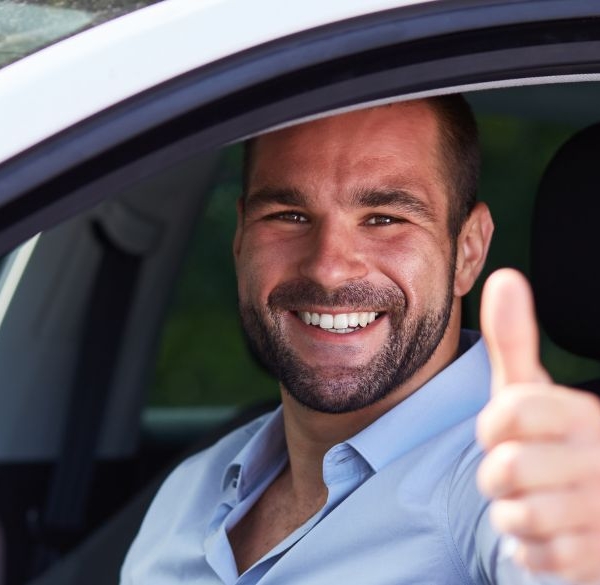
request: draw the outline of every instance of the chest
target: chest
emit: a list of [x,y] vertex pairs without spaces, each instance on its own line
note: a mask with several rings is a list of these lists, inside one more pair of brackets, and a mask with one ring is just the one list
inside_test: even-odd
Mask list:
[[[441,502],[426,498],[421,494],[408,494],[398,491],[397,487],[389,486],[389,489],[373,491],[361,488],[295,541],[271,562],[258,559],[275,551],[280,542],[296,529],[301,521],[298,517],[292,522],[286,511],[281,511],[284,521],[277,523],[267,510],[266,517],[257,518],[257,510],[230,540],[241,576],[236,580],[236,585],[272,585],[282,583],[289,585],[328,585],[332,583],[365,583],[380,585],[411,583],[445,585],[464,583],[464,575],[455,566],[455,555],[451,537],[446,529]],[[246,567],[239,566],[243,562],[247,563]]]
[[312,498],[304,499],[297,498],[286,488],[284,480],[276,480],[265,492],[248,512],[228,533],[228,537],[238,570],[241,574],[303,525],[322,508],[326,501],[325,494],[316,495]]

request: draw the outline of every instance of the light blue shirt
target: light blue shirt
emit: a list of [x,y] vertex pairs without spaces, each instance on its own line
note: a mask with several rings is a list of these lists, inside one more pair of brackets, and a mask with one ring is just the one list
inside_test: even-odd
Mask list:
[[517,569],[505,549],[508,543],[497,536],[488,524],[487,503],[475,487],[475,473],[482,454],[474,438],[475,418],[489,396],[489,365],[483,342],[472,332],[463,332],[462,345],[473,345],[436,377],[357,435],[329,449],[323,461],[323,477],[329,493],[325,507],[240,576],[226,534],[249,509],[288,462],[281,409],[231,433],[209,449],[185,461],[166,480],[152,504],[123,565],[121,585],[234,585],[330,585],[338,583],[380,585],[499,583],[507,585],[557,583],[551,579],[536,578]]

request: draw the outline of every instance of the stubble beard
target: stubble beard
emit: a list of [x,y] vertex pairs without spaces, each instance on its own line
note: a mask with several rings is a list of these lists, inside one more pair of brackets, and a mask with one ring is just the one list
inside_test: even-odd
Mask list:
[[[282,383],[285,390],[296,400],[308,408],[322,413],[345,413],[359,410],[380,401],[405,383],[428,362],[444,336],[451,313],[453,297],[453,271],[450,271],[444,300],[438,310],[429,310],[415,316],[408,316],[406,298],[400,289],[395,287],[377,288],[368,283],[353,283],[329,293],[310,281],[298,281],[283,284],[273,290],[263,313],[251,303],[240,302],[240,311],[244,333],[250,350],[269,372]],[[289,311],[289,306],[312,306],[337,307],[384,307],[390,322],[390,332],[387,341],[368,364],[356,366],[344,363],[334,367],[318,367],[305,362],[294,352],[287,340],[282,327],[283,313]]]

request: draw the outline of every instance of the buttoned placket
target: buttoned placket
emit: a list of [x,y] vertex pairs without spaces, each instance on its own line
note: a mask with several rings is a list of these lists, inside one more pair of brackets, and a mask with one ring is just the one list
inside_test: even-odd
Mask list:
[[287,459],[279,463],[264,481],[245,498],[240,500],[240,475],[244,472],[241,468],[235,473],[230,473],[222,502],[215,513],[209,527],[205,542],[206,557],[207,561],[226,585],[253,585],[258,583],[276,561],[302,538],[346,497],[368,478],[374,472],[369,465],[356,450],[346,443],[333,446],[326,454],[323,461],[323,478],[328,491],[327,501],[321,509],[245,572],[238,576],[234,557],[226,534],[250,509],[287,463]]
[[353,491],[368,477],[372,474],[372,470],[363,458],[350,446],[344,443],[336,445],[329,450],[323,459],[323,478],[328,491],[328,499],[322,508],[275,547],[239,578],[235,585],[253,585],[259,582],[273,564],[292,547],[309,533],[315,525],[323,520],[341,501]]
[[260,497],[268,486],[281,472],[287,463],[287,456],[283,453],[258,484],[246,494],[243,489],[243,477],[244,469],[242,465],[238,465],[227,472],[222,500],[209,524],[208,529],[205,535],[204,547],[207,562],[226,585],[232,585],[239,582],[236,562],[229,541],[227,533],[250,509]]

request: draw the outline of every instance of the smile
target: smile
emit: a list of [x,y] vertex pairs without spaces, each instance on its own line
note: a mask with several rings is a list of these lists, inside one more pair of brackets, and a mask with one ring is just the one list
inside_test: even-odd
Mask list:
[[327,331],[335,333],[351,333],[361,328],[365,328],[379,316],[379,313],[373,312],[365,312],[343,313],[334,315],[330,314],[323,314],[300,311],[296,313],[305,324],[319,327]]

